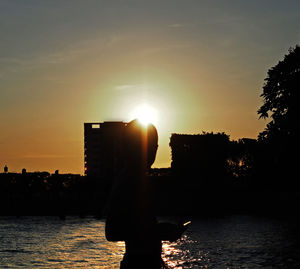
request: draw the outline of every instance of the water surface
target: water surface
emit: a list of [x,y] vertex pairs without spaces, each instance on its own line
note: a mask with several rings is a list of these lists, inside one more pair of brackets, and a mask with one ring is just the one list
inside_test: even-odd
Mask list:
[[[233,216],[229,217],[193,220],[191,225],[181,240],[173,243],[163,243],[163,257],[170,268],[220,268],[224,269],[243,268],[290,268],[300,268],[300,240],[297,223],[293,221],[245,216]],[[115,243],[106,241],[104,234],[104,222],[93,218],[67,217],[65,221],[55,217],[0,217],[0,268],[118,268],[124,252],[124,242]]]

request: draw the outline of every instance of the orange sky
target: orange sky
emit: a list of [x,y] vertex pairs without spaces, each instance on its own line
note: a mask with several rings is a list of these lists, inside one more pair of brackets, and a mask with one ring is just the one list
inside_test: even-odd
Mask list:
[[169,167],[170,161],[169,136],[173,133],[200,133],[204,131],[226,132],[233,139],[245,137],[255,138],[267,122],[258,119],[256,112],[261,104],[262,85],[268,69],[282,59],[289,47],[299,43],[299,4],[294,0],[288,5],[276,0],[271,7],[264,1],[255,1],[245,4],[231,0],[226,2],[216,1],[140,1],[88,1],[69,1],[25,1],[0,1],[1,28],[0,73],[0,170],[6,163],[11,171],[20,171],[23,167],[30,171],[45,171],[54,172],[57,168],[62,172],[83,173],[83,123],[116,120],[129,121],[132,110],[141,103],[146,103],[154,107],[158,114],[157,127],[159,134],[159,151],[154,167]]

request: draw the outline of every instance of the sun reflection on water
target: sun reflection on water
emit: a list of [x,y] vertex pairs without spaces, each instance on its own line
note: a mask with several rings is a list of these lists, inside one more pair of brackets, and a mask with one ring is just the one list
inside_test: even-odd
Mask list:
[[197,255],[190,246],[198,242],[190,239],[188,235],[184,235],[181,239],[174,242],[166,242],[168,241],[163,242],[163,250],[162,257],[168,268],[180,269],[187,268],[208,268],[210,261],[208,257],[208,253],[200,253],[200,250],[196,251]]

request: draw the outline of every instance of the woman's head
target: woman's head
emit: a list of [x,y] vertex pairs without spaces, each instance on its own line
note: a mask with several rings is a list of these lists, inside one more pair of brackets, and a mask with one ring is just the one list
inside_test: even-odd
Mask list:
[[146,126],[142,126],[137,120],[133,120],[127,124],[125,128],[124,141],[124,147],[125,157],[129,162],[133,162],[138,165],[148,168],[154,163],[157,149],[158,145],[158,136],[157,131],[154,125],[150,124]]

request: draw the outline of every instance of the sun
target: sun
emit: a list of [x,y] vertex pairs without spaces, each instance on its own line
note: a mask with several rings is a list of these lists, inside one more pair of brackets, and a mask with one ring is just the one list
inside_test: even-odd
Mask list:
[[154,124],[158,123],[157,122],[157,110],[153,107],[147,104],[142,104],[138,106],[132,111],[132,113],[131,118],[135,118],[138,119],[139,122],[145,126],[146,126],[151,123]]

